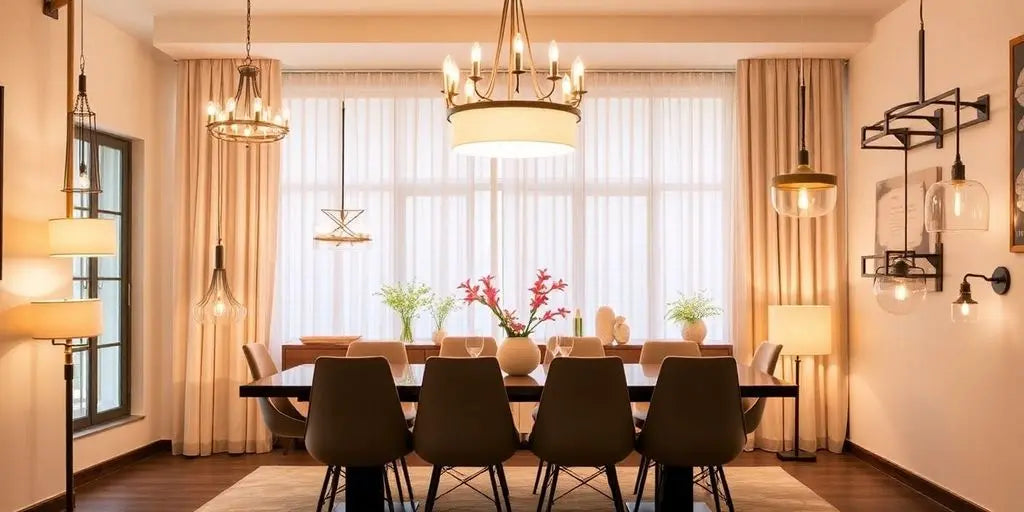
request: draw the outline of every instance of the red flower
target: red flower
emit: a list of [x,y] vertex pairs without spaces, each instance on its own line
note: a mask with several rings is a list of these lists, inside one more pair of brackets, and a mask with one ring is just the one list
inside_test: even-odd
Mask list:
[[552,291],[564,291],[568,285],[561,279],[549,285],[552,276],[548,274],[546,269],[538,269],[536,275],[537,279],[528,290],[531,294],[529,318],[525,324],[518,320],[516,311],[500,308],[499,289],[494,286],[494,275],[487,275],[477,280],[481,284],[473,287],[470,280],[461,283],[457,288],[466,291],[464,300],[468,303],[479,302],[487,306],[499,320],[499,326],[503,328],[508,336],[529,336],[541,323],[559,318],[564,318],[570,313],[566,307],[539,313],[539,309],[549,303],[549,296]]

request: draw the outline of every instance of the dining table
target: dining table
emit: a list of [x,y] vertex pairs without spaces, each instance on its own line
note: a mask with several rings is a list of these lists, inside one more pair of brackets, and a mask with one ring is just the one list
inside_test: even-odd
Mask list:
[[[238,387],[240,396],[247,398],[261,398],[282,397],[308,401],[314,372],[314,364],[303,364]],[[384,467],[378,468],[346,468],[345,510],[373,510],[384,503],[383,479]],[[663,466],[660,510],[687,511],[709,510],[702,502],[694,502],[693,467]],[[780,398],[798,398],[798,387],[767,373],[737,362],[736,366],[741,396],[745,398],[775,397]],[[623,363],[630,402],[649,402],[656,386],[661,364]],[[540,402],[547,374],[547,365],[540,365],[527,376],[503,376],[509,402]],[[401,402],[417,402],[425,368],[424,364],[390,365],[398,396]],[[655,510],[655,503],[645,503],[641,510]]]

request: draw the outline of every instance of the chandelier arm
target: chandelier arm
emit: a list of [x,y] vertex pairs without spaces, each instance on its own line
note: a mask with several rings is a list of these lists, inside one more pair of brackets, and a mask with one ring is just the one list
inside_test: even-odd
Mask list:
[[479,101],[493,101],[490,97],[486,95],[481,93],[478,88],[479,80],[473,80],[473,90],[475,95]]
[[550,79],[551,85],[551,89],[547,93],[541,96],[538,92],[538,101],[545,101],[554,102],[550,99],[557,88],[558,79],[553,77]]
[[529,60],[529,71],[535,95],[539,100],[541,98],[543,93],[537,78],[536,66],[534,60],[527,24],[522,4],[522,0],[515,0],[521,5],[518,12],[521,20],[522,32],[527,53]]
[[496,80],[500,62],[500,57],[503,47],[504,36],[509,8],[509,0],[505,0],[498,32],[497,44],[490,72],[490,76],[486,92],[482,97],[486,96],[489,100],[492,95]]
[[516,12],[518,5],[518,0],[510,0],[511,7],[509,21],[509,33],[508,63],[506,73],[507,78],[506,83],[507,94],[506,99],[511,100],[514,98],[514,87],[513,83],[516,76],[513,72],[513,66],[515,58],[515,50],[514,39],[517,32],[517,16]]

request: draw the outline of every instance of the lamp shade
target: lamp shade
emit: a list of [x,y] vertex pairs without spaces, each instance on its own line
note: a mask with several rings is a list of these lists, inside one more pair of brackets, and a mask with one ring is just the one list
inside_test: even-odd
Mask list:
[[829,354],[831,350],[832,332],[832,306],[800,305],[777,305],[769,306],[768,325],[768,342],[782,346],[782,355],[808,356]]
[[35,301],[31,303],[32,333],[32,338],[43,340],[57,340],[98,336],[102,331],[102,307],[99,299],[67,299],[63,300]]
[[111,219],[87,218],[60,218],[49,220],[49,241],[50,255],[54,257],[81,257],[112,256],[117,253],[117,227],[115,221]]
[[512,101],[508,102],[482,102],[469,104],[449,111],[453,152],[469,156],[500,158],[526,158],[555,156],[573,152],[577,144],[577,125],[580,119],[578,111],[569,107],[562,107],[543,102]]

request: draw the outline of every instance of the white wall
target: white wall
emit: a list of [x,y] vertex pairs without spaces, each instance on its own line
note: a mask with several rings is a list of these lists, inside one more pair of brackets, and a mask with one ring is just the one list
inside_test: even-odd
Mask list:
[[[989,93],[993,102],[992,120],[962,132],[963,156],[969,177],[983,182],[991,198],[991,222],[989,232],[946,236],[945,292],[930,295],[921,310],[904,317],[888,315],[874,303],[871,280],[859,277],[860,256],[873,253],[875,182],[903,173],[901,153],[859,150],[859,127],[878,120],[885,108],[917,98],[917,1],[910,0],[879,22],[872,43],[851,59],[851,115],[849,189],[851,329],[850,440],[992,511],[1020,510],[1021,486],[1024,482],[1024,443],[1019,438],[1024,419],[1021,394],[1024,390],[1024,256],[1009,253],[1009,101],[1008,40],[1024,32],[1024,3],[1019,0],[929,0],[925,3],[927,36],[927,94],[931,96],[960,85],[966,99]],[[973,326],[953,325],[948,313],[964,272],[989,273],[999,264],[1008,267],[1016,282],[1007,296],[997,297],[985,283],[974,285],[975,297],[982,305],[980,322]],[[950,137],[946,149],[922,148],[910,153],[910,170],[942,165],[947,178],[954,154]]]
[[[0,84],[6,88],[2,279],[0,283],[0,435],[4,447],[0,452],[0,510],[16,510],[63,492],[63,402],[62,351],[48,343],[27,340],[23,324],[24,304],[36,298],[70,296],[70,261],[47,258],[46,219],[63,216],[63,196],[60,192],[63,168],[65,103],[65,12],[59,22],[44,16],[36,0],[5,1],[0,23]],[[90,99],[102,129],[133,140],[134,211],[133,338],[133,414],[145,415],[143,420],[75,441],[76,469],[81,469],[170,435],[164,402],[169,398],[169,375],[163,368],[170,355],[159,315],[161,282],[169,273],[163,271],[161,255],[168,253],[162,235],[170,230],[158,213],[171,206],[166,195],[158,192],[173,171],[174,67],[170,59],[97,17],[87,15],[86,41]]]

